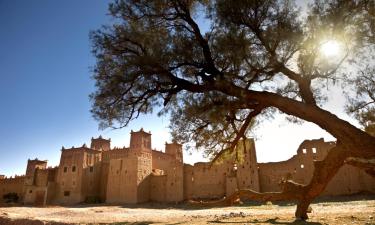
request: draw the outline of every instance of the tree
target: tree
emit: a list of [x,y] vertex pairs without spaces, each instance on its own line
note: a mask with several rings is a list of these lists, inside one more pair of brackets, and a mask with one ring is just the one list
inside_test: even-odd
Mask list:
[[[365,69],[373,66],[374,62],[362,65],[370,49],[374,47],[374,1],[361,0],[337,0],[317,1],[312,5],[308,18],[300,17],[298,9],[293,2],[286,0],[267,0],[263,1],[247,0],[236,1],[222,0],[213,1],[205,0],[117,0],[110,4],[109,11],[114,18],[113,24],[91,33],[93,52],[97,59],[94,75],[96,90],[91,96],[93,102],[92,113],[102,127],[123,127],[143,113],[148,113],[161,108],[160,113],[171,113],[172,135],[177,141],[194,141],[198,148],[205,148],[208,154],[215,154],[217,158],[225,152],[233,152],[242,138],[246,138],[256,117],[280,112],[302,120],[314,123],[337,138],[337,143],[324,160],[314,162],[315,170],[311,181],[307,186],[285,180],[283,193],[257,193],[251,190],[240,190],[237,194],[263,200],[297,200],[296,218],[308,219],[306,212],[311,201],[320,194],[342,165],[355,159],[375,159],[375,138],[358,128],[322,108],[325,97],[324,88],[338,82],[342,85],[358,89],[347,93],[352,97],[357,92],[362,98],[351,99],[348,104],[348,111],[363,119],[373,116],[373,102],[363,105],[370,93],[360,90],[368,84],[362,82]],[[328,37],[339,40],[345,52],[336,57],[324,58],[319,50]],[[209,24],[209,28],[202,29],[202,21]],[[364,163],[351,163],[360,168]],[[374,83],[370,83],[371,88],[375,87]]]

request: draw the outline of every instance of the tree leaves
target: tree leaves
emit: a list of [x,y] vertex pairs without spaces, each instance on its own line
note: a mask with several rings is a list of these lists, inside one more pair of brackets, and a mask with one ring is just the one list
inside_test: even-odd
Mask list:
[[[302,21],[297,6],[290,0],[275,0],[257,1],[247,0],[231,1],[227,0],[209,1],[179,0],[174,1],[160,0],[117,0],[110,4],[109,10],[114,19],[113,24],[92,32],[93,53],[97,59],[93,77],[96,81],[96,91],[91,95],[93,116],[100,122],[101,128],[127,126],[129,122],[143,113],[150,113],[155,109],[162,109],[161,113],[170,113],[172,135],[178,142],[193,143],[195,148],[205,149],[208,156],[224,149],[234,149],[240,140],[247,137],[255,121],[255,117],[275,107],[288,114],[296,121],[296,117],[314,122],[333,133],[339,130],[330,128],[321,118],[315,117],[304,111],[309,107],[319,110],[318,104],[324,104],[325,94],[322,89],[342,79],[343,67],[347,60],[351,60],[352,64],[358,64],[358,60],[354,60],[365,46],[373,43],[373,4],[369,1],[316,1],[312,7],[306,20]],[[327,65],[328,61],[320,56],[318,51],[322,38],[330,35],[348,40],[355,40],[346,50],[347,54]],[[360,120],[368,121],[374,111],[368,107],[363,107],[365,90],[360,88],[370,85],[362,82],[362,76],[345,80],[345,86],[355,84],[358,99],[351,97],[351,110],[357,112],[356,116]],[[210,29],[203,31],[197,18],[206,18],[210,23]],[[347,39],[353,32],[357,32],[354,39]],[[290,110],[289,105],[300,106]],[[367,110],[352,110],[356,107]]]

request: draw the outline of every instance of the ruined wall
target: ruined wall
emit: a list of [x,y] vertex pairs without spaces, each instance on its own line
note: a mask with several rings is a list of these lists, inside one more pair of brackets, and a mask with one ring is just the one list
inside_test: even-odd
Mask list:
[[17,177],[13,177],[0,179],[0,202],[4,202],[3,196],[6,194],[11,193],[18,193],[16,194],[20,197],[19,201],[22,202],[24,197],[24,185],[26,177],[24,176],[15,176]]
[[238,146],[238,150],[241,155],[241,160],[238,162],[234,160],[234,155],[227,158],[220,163],[212,165],[209,163],[197,163],[193,166],[187,165],[184,166],[184,197],[188,199],[193,198],[197,199],[202,198],[222,198],[223,196],[227,196],[233,193],[237,188],[249,188],[258,191],[259,189],[259,181],[256,158],[255,147],[253,139],[247,139],[244,146],[242,141]]
[[330,181],[322,195],[330,195],[328,196],[353,194],[363,192],[370,192],[375,193],[375,179],[369,175],[363,170],[349,165],[344,165],[338,172],[332,180]]
[[284,179],[291,179],[298,183],[305,184],[309,183],[312,177],[314,169],[313,162],[315,160],[323,160],[326,156],[329,150],[334,146],[334,142],[324,142],[324,139],[320,139],[316,140],[306,140],[302,142],[297,151],[297,154],[290,159],[285,161],[279,162],[262,163],[258,163],[259,170],[260,186],[262,192],[277,191],[281,191],[280,182]]
[[[314,169],[313,161],[316,160],[320,161],[324,159],[329,151],[336,144],[333,142],[324,142],[324,139],[320,139],[316,140],[307,140],[302,143],[297,150],[297,154],[287,161],[270,163],[258,163],[261,190],[262,192],[277,191],[281,191],[281,188],[279,184],[282,179],[290,179],[298,183],[307,184],[310,182],[313,175]],[[326,188],[322,195],[343,195],[356,193],[364,191],[375,192],[375,180],[369,176],[363,171],[352,166],[344,165],[330,182]]]

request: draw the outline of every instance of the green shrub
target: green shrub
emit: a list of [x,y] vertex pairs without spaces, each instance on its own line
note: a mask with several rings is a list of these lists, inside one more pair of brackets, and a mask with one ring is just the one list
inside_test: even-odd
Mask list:
[[95,196],[88,196],[86,197],[84,202],[88,204],[95,204],[102,203],[101,199],[99,198],[101,197]]
[[12,193],[8,193],[3,195],[3,199],[4,199],[6,203],[17,203],[19,199],[19,197],[17,193],[11,192]]

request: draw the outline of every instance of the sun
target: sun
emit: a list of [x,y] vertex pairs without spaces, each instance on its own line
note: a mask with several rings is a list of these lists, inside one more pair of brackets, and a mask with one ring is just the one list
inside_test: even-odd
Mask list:
[[320,51],[323,55],[327,57],[331,57],[338,56],[340,53],[341,47],[339,42],[335,40],[329,40],[324,42],[323,42],[321,46],[320,47]]

